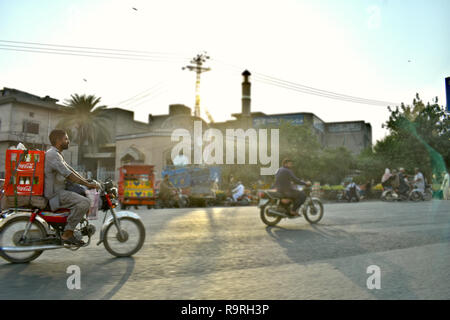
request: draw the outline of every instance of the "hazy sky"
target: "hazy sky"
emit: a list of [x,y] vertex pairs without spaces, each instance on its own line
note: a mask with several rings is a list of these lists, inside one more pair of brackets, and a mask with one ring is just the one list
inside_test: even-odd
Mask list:
[[183,69],[196,54],[207,51],[211,58],[205,65],[213,69],[201,75],[202,108],[207,108],[217,122],[231,118],[231,113],[241,112],[241,73],[245,68],[252,72],[252,110],[269,113],[312,112],[325,121],[364,120],[372,124],[374,141],[383,137],[385,132],[380,126],[388,117],[387,107],[351,103],[298,92],[265,83],[256,74],[264,74],[294,83],[348,95],[385,101],[410,103],[418,91],[426,102],[438,95],[440,104],[445,104],[444,78],[450,76],[450,0],[353,0],[273,0],[181,1],[119,0],[0,0],[0,40],[153,52],[152,61],[142,61],[74,56],[73,48],[66,48],[68,55],[61,55],[3,50],[5,45],[28,46],[0,41],[0,87],[11,87],[42,96],[49,95],[63,102],[74,93],[94,94],[102,98],[103,105],[134,110],[136,120],[147,121],[147,114],[166,114],[169,104],[181,103],[193,108],[195,99],[195,73]]

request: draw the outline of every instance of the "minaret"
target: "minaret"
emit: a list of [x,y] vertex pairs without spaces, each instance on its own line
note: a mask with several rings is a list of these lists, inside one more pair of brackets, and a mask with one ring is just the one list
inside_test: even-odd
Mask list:
[[249,80],[249,78],[251,74],[248,70],[245,70],[242,74],[243,78],[242,87],[242,116],[241,118],[246,127],[250,127],[251,125],[251,84]]
[[245,70],[242,74],[243,78],[242,89],[242,115],[246,116],[250,116],[251,110],[251,84],[249,80],[249,76],[252,74],[247,70]]

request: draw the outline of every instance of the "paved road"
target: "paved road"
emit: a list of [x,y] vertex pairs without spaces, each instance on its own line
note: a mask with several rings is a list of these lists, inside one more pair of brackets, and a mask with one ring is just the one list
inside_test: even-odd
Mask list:
[[[65,250],[48,251],[32,263],[21,265],[11,265],[0,259],[0,299],[224,299],[450,299],[450,200],[416,203],[391,203],[375,202],[344,204],[325,204],[325,218],[316,226],[309,225],[304,219],[284,220],[277,227],[267,228],[261,223],[257,207],[156,210],[138,210],[146,226],[147,238],[143,249],[132,258],[114,258],[101,246],[92,245],[76,252]],[[65,272],[69,265],[78,265],[81,269],[81,290],[68,290],[66,283],[69,274]],[[366,282],[369,276],[366,269],[372,265],[379,266],[381,273],[381,289],[368,290]]]

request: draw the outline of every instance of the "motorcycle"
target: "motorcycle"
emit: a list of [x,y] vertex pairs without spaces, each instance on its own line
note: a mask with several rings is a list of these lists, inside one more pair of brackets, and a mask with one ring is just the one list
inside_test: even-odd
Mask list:
[[419,201],[428,201],[432,199],[432,191],[430,185],[426,185],[425,192],[423,193],[418,189],[416,187],[411,190],[403,193],[398,192],[392,188],[386,188],[383,192],[381,196],[381,201],[408,201],[408,200],[416,202]]
[[340,192],[339,192],[337,196],[337,199],[340,203],[340,201],[355,202],[359,202],[361,199],[361,197],[358,191],[356,190],[352,192],[349,192],[345,189]]
[[244,194],[239,197],[238,197],[236,201],[234,201],[233,197],[227,197],[225,204],[227,206],[247,206],[251,204],[251,199],[249,195],[244,193]]
[[158,198],[158,207],[161,208],[175,208],[173,207],[183,208],[188,207],[190,204],[189,198],[187,195],[183,194],[180,188],[176,188],[172,190],[172,196],[168,199],[166,199]]
[[[74,231],[74,236],[80,240],[87,237],[87,242],[81,246],[64,244],[61,238],[70,210],[65,208],[54,211],[36,209],[18,208],[5,210],[0,217],[0,256],[12,263],[26,263],[36,259],[46,250],[66,248],[74,251],[89,245],[96,230],[94,225],[90,224],[88,220],[83,219]],[[141,249],[145,240],[145,228],[139,216],[131,211],[114,211],[117,204],[117,189],[110,178],[105,183],[101,183],[100,198],[102,203],[100,208],[105,214],[97,246],[103,243],[106,250],[115,257],[127,257],[133,255]],[[112,213],[108,219],[108,213]]]
[[422,201],[428,201],[432,199],[432,189],[431,185],[427,184],[425,187],[425,191],[423,192],[415,186],[415,187],[411,192],[409,196],[409,198],[410,200],[415,202]]
[[[300,215],[296,216],[291,216],[289,213],[292,207],[292,199],[284,198],[283,195],[274,190],[264,190],[259,193],[260,198],[258,206],[260,209],[260,218],[267,226],[276,226],[283,218],[293,219],[301,217]],[[312,188],[310,187],[297,186],[297,189],[305,192],[306,199],[302,206],[298,209],[301,213],[310,224],[318,223],[322,219],[324,212],[323,205],[319,198],[311,197]]]
[[383,191],[380,198],[383,201],[389,201],[387,202],[396,201],[404,201],[408,200],[409,196],[409,191],[405,193],[396,192],[392,187],[386,187]]

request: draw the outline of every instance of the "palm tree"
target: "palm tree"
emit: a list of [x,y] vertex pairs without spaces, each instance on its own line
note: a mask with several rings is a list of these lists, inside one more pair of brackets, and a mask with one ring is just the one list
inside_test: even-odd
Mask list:
[[110,124],[111,119],[106,111],[106,106],[97,106],[100,102],[101,98],[98,98],[93,95],[81,95],[75,94],[71,96],[71,99],[66,99],[65,106],[66,106],[63,110],[63,118],[58,122],[57,127],[65,129],[68,133],[70,138],[79,145],[78,159],[78,163],[80,163],[82,153],[88,149],[93,150],[97,147],[110,141],[111,141]]

